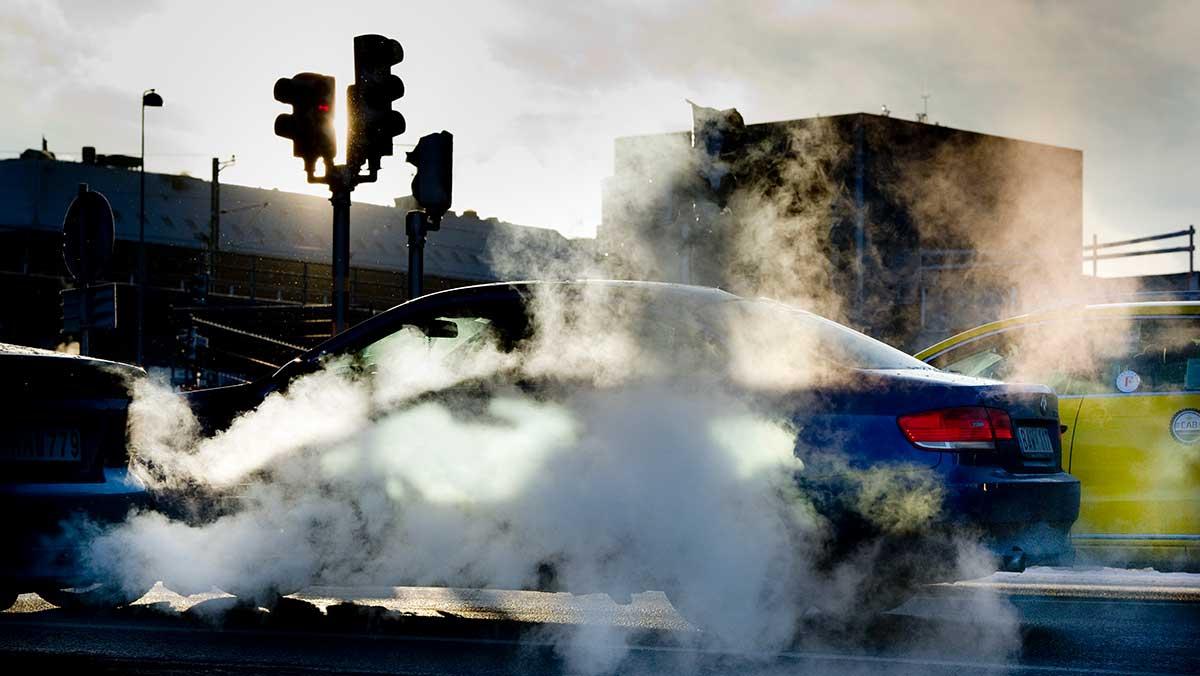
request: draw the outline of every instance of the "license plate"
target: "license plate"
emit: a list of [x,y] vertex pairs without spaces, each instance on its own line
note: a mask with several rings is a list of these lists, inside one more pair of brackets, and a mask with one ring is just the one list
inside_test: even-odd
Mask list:
[[1049,432],[1046,428],[1038,427],[1018,427],[1017,430],[1019,443],[1023,453],[1029,455],[1042,455],[1053,454],[1053,447],[1051,438]]
[[0,435],[0,460],[24,462],[77,462],[81,460],[81,436],[78,428],[42,428],[42,429],[10,431]]

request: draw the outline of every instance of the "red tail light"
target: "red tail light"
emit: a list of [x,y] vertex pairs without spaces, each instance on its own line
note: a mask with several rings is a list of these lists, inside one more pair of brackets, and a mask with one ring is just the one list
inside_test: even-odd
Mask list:
[[999,409],[987,408],[987,412],[993,431],[995,440],[1010,440],[1014,438],[1013,428],[1011,420],[1009,416],[1005,411]]
[[989,450],[995,447],[995,439],[1006,440],[1014,438],[1011,420],[1007,413],[1001,410],[982,407],[955,407],[902,416],[898,419],[899,425],[906,438],[912,443],[921,448],[941,450]]

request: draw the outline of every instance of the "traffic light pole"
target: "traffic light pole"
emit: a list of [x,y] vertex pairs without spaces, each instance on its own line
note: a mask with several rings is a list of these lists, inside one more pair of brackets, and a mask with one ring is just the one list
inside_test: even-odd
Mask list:
[[412,194],[423,210],[409,211],[406,215],[406,229],[409,255],[408,278],[409,300],[421,296],[424,272],[423,265],[424,247],[427,233],[438,230],[443,216],[450,208],[452,175],[452,135],[447,131],[421,137],[413,151],[407,153],[407,161],[417,167],[417,173],[412,182]]
[[408,241],[408,299],[412,300],[422,295],[423,273],[423,256],[427,230],[427,223],[425,211],[407,211],[405,222]]
[[[292,113],[279,114],[275,121],[275,134],[293,141],[293,156],[303,158],[308,182],[328,184],[333,208],[332,239],[333,333],[338,334],[346,329],[351,295],[348,288],[351,193],[359,183],[376,182],[381,157],[393,155],[392,138],[406,130],[403,115],[391,109],[392,102],[403,95],[403,81],[390,73],[391,67],[403,60],[403,50],[399,42],[380,35],[357,35],[354,40],[355,84],[347,88],[347,103],[349,108],[347,164],[334,165],[337,143],[333,128],[335,78],[318,73],[304,72],[289,78],[281,78],[275,83],[274,97],[278,101],[292,106]],[[324,165],[323,175],[315,175],[318,159]],[[426,227],[419,227],[422,243]],[[365,163],[368,174],[360,174]]]
[[329,186],[331,193],[330,201],[333,207],[332,238],[333,334],[338,334],[346,329],[350,302],[350,295],[348,285],[350,261],[350,220],[351,194],[355,186],[361,183],[373,182],[377,180],[377,170],[371,169],[367,175],[359,175],[359,167],[343,165],[327,166],[327,175],[320,177],[309,175],[309,183],[323,183]]
[[339,176],[338,180],[331,180],[329,184],[332,193],[330,199],[333,206],[332,237],[332,264],[334,321],[333,326],[334,335],[346,330],[349,301],[349,292],[347,282],[349,275],[349,231],[352,183],[346,182],[340,172],[335,172],[330,176]]

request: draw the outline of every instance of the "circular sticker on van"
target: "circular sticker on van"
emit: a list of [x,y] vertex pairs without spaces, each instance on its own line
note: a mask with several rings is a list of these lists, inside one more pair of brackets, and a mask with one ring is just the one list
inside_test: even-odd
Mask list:
[[1194,444],[1200,441],[1200,411],[1193,409],[1184,409],[1177,412],[1171,420],[1171,435],[1179,442],[1185,444]]
[[1125,393],[1130,393],[1134,392],[1140,387],[1141,381],[1140,377],[1135,371],[1129,370],[1125,370],[1118,375],[1116,381],[1116,386],[1119,391]]

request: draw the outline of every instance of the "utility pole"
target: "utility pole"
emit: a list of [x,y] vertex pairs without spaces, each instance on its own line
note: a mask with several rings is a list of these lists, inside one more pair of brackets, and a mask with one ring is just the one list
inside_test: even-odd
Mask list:
[[206,271],[208,279],[206,283],[210,284],[215,275],[215,265],[216,253],[219,248],[220,226],[220,185],[219,181],[220,163],[219,158],[213,157],[211,162],[210,225]]
[[216,157],[211,159],[210,208],[210,223],[206,271],[209,285],[215,277],[216,254],[220,249],[220,216],[221,212],[220,203],[220,186],[219,175],[220,171],[236,163],[236,156],[231,156],[230,160],[223,162]]

